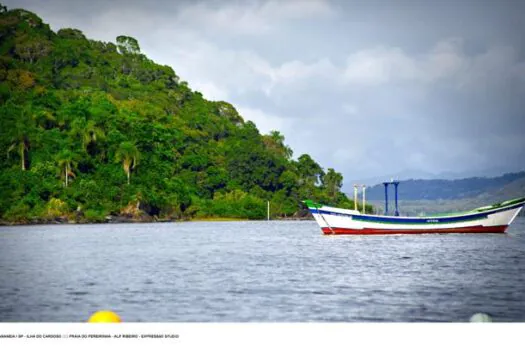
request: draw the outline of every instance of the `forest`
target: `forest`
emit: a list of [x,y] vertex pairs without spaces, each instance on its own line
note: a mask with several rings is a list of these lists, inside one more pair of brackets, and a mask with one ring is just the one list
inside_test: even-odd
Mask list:
[[2,224],[60,222],[106,222],[118,218],[132,221],[183,220],[210,218],[261,219],[266,218],[266,204],[270,200],[272,219],[305,216],[302,200],[310,199],[327,204],[352,208],[354,203],[341,192],[343,177],[333,169],[325,169],[307,154],[295,157],[279,130],[262,136],[253,122],[245,120],[228,101],[207,101],[202,94],[189,88],[188,83],[180,79],[172,68],[157,64],[141,53],[140,44],[132,37],[121,35],[112,43],[88,39],[79,29],[64,28],[55,32],[35,14],[21,9],[8,9],[0,4],[0,217]]

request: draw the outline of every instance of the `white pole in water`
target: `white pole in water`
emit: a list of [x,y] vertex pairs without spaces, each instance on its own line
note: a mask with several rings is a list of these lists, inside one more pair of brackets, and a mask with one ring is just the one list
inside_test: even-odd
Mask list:
[[366,185],[362,185],[363,195],[363,213],[366,214],[366,209],[365,205],[366,201],[365,196],[366,189]]
[[267,201],[267,221],[270,221],[270,201]]
[[354,208],[357,212],[358,208],[357,210],[358,193],[358,187],[357,189],[358,185],[356,184],[354,184]]

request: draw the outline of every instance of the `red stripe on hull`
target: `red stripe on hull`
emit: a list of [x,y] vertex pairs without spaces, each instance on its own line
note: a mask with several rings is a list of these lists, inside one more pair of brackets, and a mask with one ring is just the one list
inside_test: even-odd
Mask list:
[[454,233],[504,233],[508,226],[507,225],[497,226],[475,226],[456,228],[432,229],[378,229],[368,228],[358,229],[336,228],[334,227],[330,228],[326,227],[322,228],[323,233],[327,235],[340,234],[360,235],[385,234],[411,234]]

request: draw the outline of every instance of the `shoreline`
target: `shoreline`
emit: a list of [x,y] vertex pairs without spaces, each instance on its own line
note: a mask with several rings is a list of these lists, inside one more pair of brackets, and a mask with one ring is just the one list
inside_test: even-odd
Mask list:
[[[137,218],[122,216],[111,216],[106,218],[106,220],[100,221],[91,221],[83,220],[77,221],[62,217],[51,219],[34,218],[26,221],[14,222],[9,222],[0,220],[0,227],[5,226],[25,226],[48,225],[74,225],[97,224],[109,224],[150,223],[170,223],[193,222],[228,222],[251,221],[266,221],[266,219],[230,218],[232,217],[206,217],[196,218],[174,219],[165,219],[153,217],[143,217]],[[315,221],[312,217],[304,216],[306,217],[280,218],[274,218],[269,221]]]

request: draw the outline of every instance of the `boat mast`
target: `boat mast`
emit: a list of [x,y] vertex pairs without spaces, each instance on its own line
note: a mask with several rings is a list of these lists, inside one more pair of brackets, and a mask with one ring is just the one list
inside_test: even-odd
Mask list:
[[356,184],[354,184],[354,210],[358,210],[357,206],[358,198],[358,185]]
[[366,185],[362,185],[362,189],[363,193],[362,191],[363,203],[363,214],[366,214],[366,200],[365,195],[366,189]]
[[395,216],[399,216],[398,205],[398,189],[399,181],[398,181],[393,182],[393,183],[395,187]]
[[386,182],[383,182],[383,184],[385,188],[385,212],[384,214],[385,216],[388,215],[388,184],[390,183]]

